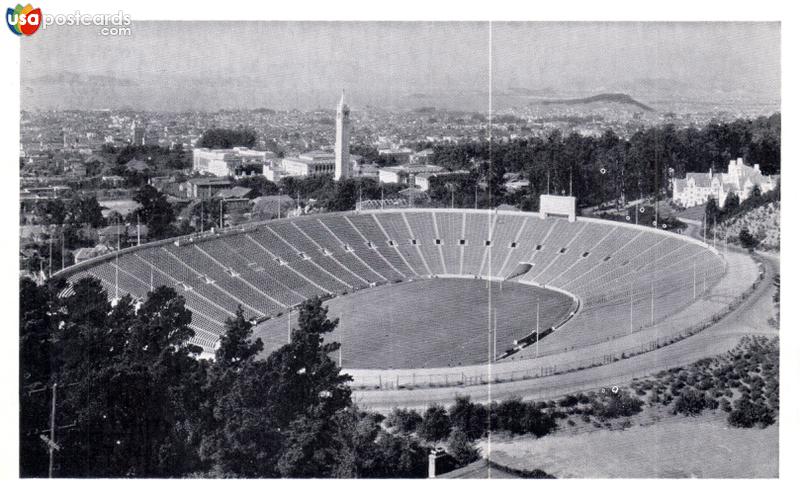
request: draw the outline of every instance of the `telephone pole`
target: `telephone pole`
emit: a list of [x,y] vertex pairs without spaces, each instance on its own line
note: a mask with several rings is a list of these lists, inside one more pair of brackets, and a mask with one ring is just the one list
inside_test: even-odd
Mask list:
[[49,462],[48,477],[53,479],[54,455],[55,450],[59,448],[55,441],[55,428],[56,406],[57,385],[58,384],[54,382],[52,389],[50,428],[50,436],[48,444],[49,454]]

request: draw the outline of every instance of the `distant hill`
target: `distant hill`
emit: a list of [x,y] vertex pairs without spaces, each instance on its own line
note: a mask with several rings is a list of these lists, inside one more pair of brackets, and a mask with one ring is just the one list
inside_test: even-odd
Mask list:
[[629,95],[622,93],[604,93],[584,98],[566,99],[559,99],[543,100],[539,103],[546,105],[565,104],[569,105],[582,104],[587,104],[599,102],[604,103],[615,103],[633,105],[646,111],[654,111],[654,109],[634,99]]

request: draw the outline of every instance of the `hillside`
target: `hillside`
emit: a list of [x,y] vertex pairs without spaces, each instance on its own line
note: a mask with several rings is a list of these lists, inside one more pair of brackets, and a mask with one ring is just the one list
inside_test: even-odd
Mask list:
[[717,236],[719,240],[723,240],[727,228],[730,241],[738,243],[738,233],[745,227],[761,242],[757,249],[771,251],[780,251],[780,201],[775,201],[746,212],[726,220],[717,227]]
[[558,104],[569,105],[578,105],[596,103],[615,103],[619,104],[632,105],[646,111],[654,111],[654,109],[636,100],[627,94],[621,93],[604,93],[584,98],[564,99],[542,100],[540,103],[544,105],[554,105]]

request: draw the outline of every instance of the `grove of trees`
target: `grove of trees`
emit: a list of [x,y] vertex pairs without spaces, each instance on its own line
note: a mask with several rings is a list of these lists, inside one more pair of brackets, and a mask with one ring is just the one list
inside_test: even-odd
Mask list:
[[[759,163],[764,174],[780,173],[780,149],[781,115],[719,123],[714,122],[700,129],[692,127],[680,129],[671,124],[640,130],[625,140],[609,130],[599,137],[584,136],[574,133],[565,136],[558,130],[543,138],[525,138],[503,141],[439,144],[434,146],[434,163],[455,170],[474,170],[491,161],[491,171],[496,177],[508,172],[520,173],[532,183],[526,195],[534,197],[547,192],[560,194],[572,191],[581,206],[597,205],[612,201],[628,201],[657,194],[663,199],[672,177],[682,177],[688,172],[707,172],[711,166],[720,171],[732,159],[742,157],[749,164]],[[522,198],[505,197],[502,191],[494,191],[494,205],[509,201],[521,206]],[[432,197],[449,202],[451,196],[440,191]],[[487,171],[481,171],[482,179],[487,180]],[[475,193],[467,190],[462,194],[471,195]]]

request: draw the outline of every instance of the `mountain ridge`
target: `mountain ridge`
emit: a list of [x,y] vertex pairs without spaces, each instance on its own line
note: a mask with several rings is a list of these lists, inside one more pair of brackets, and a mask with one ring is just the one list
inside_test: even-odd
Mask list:
[[582,98],[558,99],[540,100],[538,103],[545,105],[549,105],[564,104],[568,105],[593,103],[598,102],[604,102],[626,104],[633,105],[643,110],[653,112],[655,109],[633,98],[629,95],[625,93],[602,93],[591,96]]

